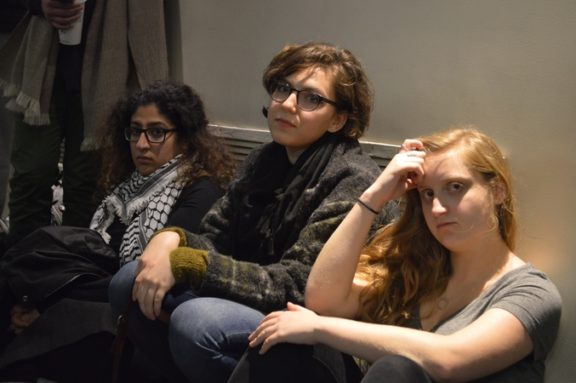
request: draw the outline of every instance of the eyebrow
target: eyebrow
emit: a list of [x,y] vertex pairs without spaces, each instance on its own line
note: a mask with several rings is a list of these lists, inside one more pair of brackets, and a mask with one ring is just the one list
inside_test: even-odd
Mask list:
[[309,86],[305,86],[301,88],[299,88],[293,85],[291,82],[284,78],[279,82],[284,82],[286,83],[291,87],[295,89],[297,89],[301,91],[308,91],[319,95],[325,98],[330,98],[326,95],[324,95],[324,92],[317,88]]
[[[170,126],[162,122],[158,121],[155,121],[148,124],[146,125],[153,128],[156,127],[166,127],[170,128]],[[137,121],[131,121],[130,124],[131,125],[143,126],[143,124]]]

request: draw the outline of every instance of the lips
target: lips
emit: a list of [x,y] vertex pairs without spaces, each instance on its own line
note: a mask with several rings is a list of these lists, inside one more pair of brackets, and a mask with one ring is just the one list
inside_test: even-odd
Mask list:
[[136,159],[136,161],[144,163],[147,163],[152,162],[152,159],[148,157],[142,156],[138,156]]
[[288,127],[295,128],[296,126],[296,124],[286,119],[280,118],[276,118],[274,121],[281,127]]
[[443,223],[438,223],[436,226],[437,230],[443,229],[455,224],[455,222],[441,222]]

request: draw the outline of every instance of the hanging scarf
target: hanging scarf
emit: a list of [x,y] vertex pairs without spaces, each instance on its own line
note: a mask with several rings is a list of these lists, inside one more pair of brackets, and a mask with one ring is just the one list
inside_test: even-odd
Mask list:
[[315,187],[330,159],[335,148],[341,141],[339,136],[328,133],[302,153],[294,165],[289,164],[285,148],[281,145],[272,143],[265,147],[257,161],[255,173],[239,187],[245,191],[239,193],[244,196],[240,202],[240,210],[236,225],[238,231],[236,247],[238,258],[243,258],[242,253],[249,254],[256,252],[262,264],[277,262],[279,256],[296,241],[310,214],[318,206],[310,206],[309,202],[303,195],[305,190]]
[[[153,81],[169,77],[164,17],[164,2],[156,0],[97,0],[87,33],[81,81],[84,123],[84,135],[83,150],[93,148],[96,143],[96,133],[117,100],[126,93],[133,75],[140,87],[144,87]],[[7,108],[23,115],[24,122],[31,125],[47,125],[50,121],[49,111],[56,69],[59,46],[57,30],[43,17],[28,14],[18,25],[0,51],[0,88],[4,88],[4,96],[8,97]]]
[[148,176],[141,176],[137,171],[133,172],[129,179],[117,186],[109,196],[107,196],[96,211],[89,227],[98,232],[107,243],[111,240],[107,230],[117,217],[127,228],[123,236],[120,248],[120,265],[127,263],[140,255],[154,232],[164,227],[172,208],[176,202],[182,189],[182,185],[177,180],[177,173],[181,155],[177,156]]

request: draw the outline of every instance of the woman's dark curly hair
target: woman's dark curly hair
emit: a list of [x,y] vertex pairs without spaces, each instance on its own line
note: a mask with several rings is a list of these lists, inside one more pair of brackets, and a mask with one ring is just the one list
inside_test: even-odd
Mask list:
[[99,184],[101,193],[108,193],[117,185],[123,181],[135,170],[130,151],[130,143],[124,138],[124,129],[130,126],[131,118],[139,107],[154,104],[162,115],[168,119],[174,126],[176,130],[178,143],[183,149],[182,165],[179,171],[179,180],[185,185],[189,184],[201,177],[207,176],[218,183],[222,188],[226,187],[233,177],[235,169],[235,162],[221,139],[209,131],[203,103],[198,94],[189,86],[169,81],[157,81],[147,87],[119,100],[108,118],[100,140],[102,166]]

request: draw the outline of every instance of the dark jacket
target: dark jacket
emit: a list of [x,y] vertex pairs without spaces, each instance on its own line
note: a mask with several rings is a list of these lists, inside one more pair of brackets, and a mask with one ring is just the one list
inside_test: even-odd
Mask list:
[[[13,247],[0,260],[0,368],[16,361],[30,358],[75,342],[97,332],[113,332],[113,326],[108,299],[108,283],[118,267],[118,255],[110,244],[106,244],[97,232],[89,229],[60,226],[47,226],[33,232]],[[168,218],[167,224],[180,226],[194,231],[198,229],[199,222],[209,208],[222,193],[217,184],[204,177],[183,189]],[[2,348],[12,339],[2,339],[10,320],[9,311],[15,304],[25,304],[38,309],[42,314],[35,324],[7,345],[9,352],[2,353]],[[111,235],[114,243],[118,243],[126,226],[120,224]]]
[[[380,172],[379,166],[363,152],[357,140],[341,140],[336,146],[315,185],[308,185],[301,196],[303,202],[296,213],[301,215],[292,231],[299,234],[280,249],[257,245],[252,253],[237,251],[238,236],[247,228],[238,228],[239,203],[247,196],[239,185],[251,182],[255,175],[254,170],[263,159],[263,154],[272,143],[252,152],[246,160],[237,181],[233,184],[225,196],[219,200],[205,217],[200,228],[201,235],[187,234],[187,247],[209,250],[207,268],[197,294],[204,296],[214,296],[232,300],[266,312],[285,308],[286,302],[303,303],[305,284],[312,265],[324,244],[352,207],[359,196],[376,178]],[[391,220],[392,212],[384,211],[382,221]]]

